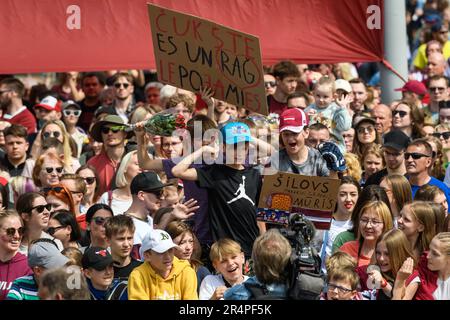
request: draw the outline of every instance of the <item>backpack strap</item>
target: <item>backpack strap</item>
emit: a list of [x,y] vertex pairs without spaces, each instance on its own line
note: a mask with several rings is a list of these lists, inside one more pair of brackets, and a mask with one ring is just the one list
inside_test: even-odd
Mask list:
[[111,209],[112,202],[113,192],[112,190],[108,190],[108,204]]

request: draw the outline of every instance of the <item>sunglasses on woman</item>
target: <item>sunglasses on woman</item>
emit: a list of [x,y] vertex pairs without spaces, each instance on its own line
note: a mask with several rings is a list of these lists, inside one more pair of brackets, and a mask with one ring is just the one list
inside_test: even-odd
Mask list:
[[16,229],[17,228],[10,227],[12,228],[3,228],[6,232],[6,234],[7,236],[12,238],[13,237],[16,235],[16,231],[18,233],[21,238],[24,235],[25,229],[24,227],[20,227]]
[[53,236],[56,232],[57,230],[65,228],[65,226],[59,226],[57,227],[48,227],[46,231],[49,235]]
[[43,138],[46,139],[52,136],[55,138],[59,138],[61,134],[59,131],[55,131],[51,132],[44,132],[43,134]]
[[111,217],[97,217],[93,218],[94,223],[97,225],[101,226],[105,224],[110,218]]
[[32,208],[30,212],[35,209],[36,209],[37,213],[39,214],[43,213],[45,209],[49,212],[51,211],[52,207],[52,205],[51,204],[47,204],[45,205],[39,205]]
[[396,110],[392,112],[392,116],[394,117],[398,114],[401,118],[405,117],[408,113],[409,112],[398,110]]
[[436,137],[440,139],[441,137],[445,140],[448,140],[450,137],[450,131],[448,132],[442,132],[438,133],[440,132],[432,133],[433,138],[434,137]]
[[84,177],[86,178],[82,178],[85,180],[86,184],[90,185],[94,183],[96,180],[96,178],[94,177]]
[[70,115],[74,115],[75,117],[79,117],[81,114],[81,110],[63,110],[63,113],[65,117],[69,117]]
[[48,174],[50,174],[54,172],[55,169],[57,173],[60,174],[62,173],[63,169],[63,167],[46,167],[45,169]]

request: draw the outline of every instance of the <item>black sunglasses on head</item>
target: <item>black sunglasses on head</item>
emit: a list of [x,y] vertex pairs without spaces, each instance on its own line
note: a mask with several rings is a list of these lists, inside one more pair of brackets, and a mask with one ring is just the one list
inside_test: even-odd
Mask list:
[[45,187],[44,189],[43,187],[43,192],[46,193],[48,193],[50,191],[56,191],[54,192],[59,193],[65,189],[62,187]]
[[45,209],[46,209],[49,213],[52,208],[52,205],[51,204],[47,204],[45,205],[39,205],[32,208],[30,212],[35,209],[36,209],[37,213],[41,214],[42,213],[43,213]]
[[16,235],[16,231],[18,233],[20,237],[22,237],[25,231],[25,228],[23,227],[19,227],[18,229],[11,227],[12,228],[7,228],[5,229],[7,237],[14,237]]

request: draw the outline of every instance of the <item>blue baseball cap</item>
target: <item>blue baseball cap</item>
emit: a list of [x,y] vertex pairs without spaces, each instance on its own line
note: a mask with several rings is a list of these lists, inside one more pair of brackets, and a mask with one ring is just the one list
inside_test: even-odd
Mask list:
[[247,124],[240,122],[230,122],[220,129],[225,144],[236,144],[240,142],[248,142],[252,141],[251,132],[250,134],[250,129]]

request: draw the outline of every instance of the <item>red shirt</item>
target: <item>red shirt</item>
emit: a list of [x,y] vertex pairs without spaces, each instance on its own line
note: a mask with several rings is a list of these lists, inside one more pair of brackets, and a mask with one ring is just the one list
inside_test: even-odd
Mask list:
[[269,95],[267,98],[269,110],[269,113],[275,113],[279,115],[288,108],[287,106],[287,102],[285,103],[280,102],[275,99],[272,95]]
[[2,120],[6,121],[12,124],[16,124],[21,125],[27,128],[27,132],[29,135],[32,134],[36,133],[37,128],[36,126],[36,122],[35,118],[31,112],[25,107],[23,107],[24,109],[18,113],[17,113],[11,117],[10,115],[6,114],[2,115]]
[[87,225],[86,224],[86,214],[80,214],[80,215],[76,217],[76,220],[79,226],[82,230],[86,230]]
[[99,187],[100,195],[112,188],[113,181],[116,171],[116,166],[113,162],[107,155],[103,149],[99,155],[95,156],[88,161],[87,164],[92,165],[96,170],[99,177]]
[[420,258],[418,265],[419,274],[421,282],[415,295],[414,300],[435,300],[433,294],[437,288],[438,272],[433,271],[429,270],[427,265],[428,263],[427,259],[427,255],[428,251],[425,251]]
[[358,266],[366,266],[370,264],[371,258],[372,257],[368,257],[361,255],[360,254],[358,258],[359,242],[360,241],[356,240],[354,241],[350,241],[343,244],[339,249],[341,251],[347,253],[357,260],[358,262]]

